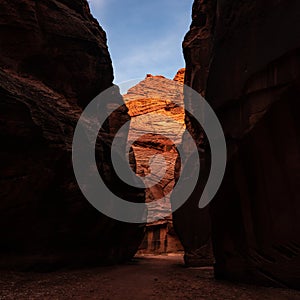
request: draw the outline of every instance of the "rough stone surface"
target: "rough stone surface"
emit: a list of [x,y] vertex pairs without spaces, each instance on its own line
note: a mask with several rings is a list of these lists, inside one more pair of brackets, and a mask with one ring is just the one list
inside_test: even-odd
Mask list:
[[[206,159],[206,153],[199,147],[199,156],[195,154],[188,156],[183,164],[184,168],[188,168],[186,176],[181,175],[181,186],[178,186],[179,190],[184,190],[191,178],[198,177],[197,185],[191,195],[181,207],[173,213],[173,220],[174,228],[180,239],[185,251],[184,256],[185,265],[192,267],[200,267],[211,266],[214,262],[211,243],[211,224],[210,220],[209,207],[202,209],[198,208],[199,200],[199,195],[201,195],[206,183],[209,170],[209,159]],[[191,167],[200,157],[201,172],[200,177],[195,168]],[[183,138],[183,144],[186,144],[185,135]],[[191,126],[188,122],[187,126]]]
[[147,224],[146,231],[144,239],[139,248],[137,255],[147,255],[151,254],[158,255],[162,255],[179,253],[183,253],[183,247],[175,231],[174,230],[172,217],[171,216],[162,220]]
[[[178,84],[172,84],[172,80],[166,78],[162,76],[155,76],[148,74],[145,79],[130,89],[124,97],[127,106],[131,117],[131,125],[128,139],[133,143],[133,150],[136,160],[136,172],[139,176],[143,177],[153,173],[157,174],[162,167],[159,162],[150,164],[149,161],[154,155],[162,155],[166,162],[166,172],[160,182],[146,189],[146,202],[153,202],[153,209],[148,211],[148,219],[151,223],[147,225],[146,235],[142,247],[142,252],[159,253],[177,251],[183,249],[173,231],[170,197],[178,176],[179,171],[177,146],[181,143],[182,135],[185,129],[184,122],[183,95],[182,93],[183,87],[184,69],[179,70],[174,79]],[[162,218],[168,216],[166,220],[155,222],[150,221],[153,217],[158,218]],[[160,204],[155,203],[159,198],[163,200]]]
[[[184,179],[187,183],[191,176],[199,176],[197,187],[183,206],[173,214],[174,226],[177,233],[184,247],[185,251],[184,258],[186,265],[197,267],[212,265],[214,261],[212,252],[211,239],[211,229],[209,207],[202,209],[198,208],[199,198],[205,185],[209,171],[209,150],[205,143],[203,128],[199,124],[188,112],[185,117],[185,121],[186,127],[198,146],[198,152],[201,163],[201,175],[197,174],[195,170],[189,170],[190,176]],[[215,13],[216,1],[194,1],[192,16],[193,19],[190,30],[187,34],[183,43],[184,55],[186,62],[185,84],[191,87],[205,97],[205,91],[213,43],[212,32],[214,28]],[[186,96],[185,101],[185,108],[189,111],[193,112],[193,102],[192,104]],[[192,156],[186,159],[191,161],[199,159]],[[188,148],[185,136],[183,136],[183,142]],[[193,165],[189,163],[185,165]],[[184,190],[184,182],[182,188]]]
[[[194,18],[199,17],[199,23],[194,20],[190,32],[186,37],[184,50],[187,63],[186,83],[201,92],[205,92],[206,98],[218,114],[226,135],[228,150],[228,165],[223,184],[211,206],[212,233],[215,259],[215,275],[219,278],[271,285],[300,288],[300,244],[299,207],[300,153],[299,142],[300,124],[297,114],[299,110],[300,62],[300,1],[208,1],[196,0],[194,6]],[[208,66],[207,75],[197,70],[202,66]],[[202,46],[210,50],[202,57]]]
[[[183,44],[183,50],[186,63],[185,84],[191,87],[205,97],[205,93],[207,80],[212,52],[213,42],[213,32],[215,27],[216,9],[217,0],[210,0],[208,1],[195,1],[193,5],[192,18],[192,23],[190,27],[190,31],[186,34]],[[186,106],[189,103],[185,103]]]
[[174,78],[173,79],[173,80],[182,84],[184,84],[185,76],[185,68],[180,68],[182,69],[179,69]]
[[[113,76],[111,62],[107,47],[105,34],[97,22],[90,14],[87,2],[83,0],[38,1],[28,0],[12,1],[0,0],[0,38],[1,42],[0,55],[0,135],[2,140],[0,154],[1,173],[0,178],[0,267],[39,269],[55,268],[64,265],[85,265],[89,263],[111,263],[130,258],[136,251],[143,237],[143,227],[121,223],[104,216],[91,206],[80,192],[73,174],[71,159],[71,149],[74,129],[83,107],[100,92],[112,85]],[[115,130],[130,118],[125,107],[116,112],[107,122],[107,128],[102,132],[107,137],[98,142],[97,151],[100,172],[110,187],[118,186],[119,194],[141,201],[145,198],[143,193],[139,194],[120,183],[112,170],[108,156],[109,145]],[[116,88],[116,102],[122,101]]]
[[158,164],[152,164],[150,169],[149,161],[153,155],[163,155],[167,164],[166,173],[162,180],[158,183],[146,190],[146,201],[149,202],[165,198],[163,205],[148,213],[148,217],[152,213],[158,216],[170,211],[170,194],[175,183],[176,163],[178,156],[176,145],[180,144],[183,133],[185,129],[184,122],[184,114],[182,93],[178,94],[178,89],[181,89],[182,85],[170,84],[172,81],[161,76],[153,76],[148,74],[145,80],[130,89],[124,97],[131,119],[132,117],[128,140],[133,143],[133,150],[135,154],[137,165],[136,173],[140,176],[146,176],[152,172],[157,174],[162,165]]
[[1,0],[1,23],[0,37],[2,42],[0,62],[2,67],[37,79],[55,91],[60,93],[67,98],[69,102],[84,105],[88,102],[103,89],[111,85],[113,78],[113,74],[110,57],[106,45],[106,34],[99,26],[97,21],[92,17],[86,0],[71,1],[67,0],[36,1],[28,0],[21,0],[12,5],[11,1]]

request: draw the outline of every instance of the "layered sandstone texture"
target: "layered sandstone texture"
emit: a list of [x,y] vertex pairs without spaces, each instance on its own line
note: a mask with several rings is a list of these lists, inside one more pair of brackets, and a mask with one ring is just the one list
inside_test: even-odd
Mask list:
[[[112,85],[113,73],[111,61],[107,47],[105,33],[90,13],[86,0],[22,0],[13,2],[0,0],[0,37],[1,41],[0,54],[0,133],[2,141],[0,160],[1,169],[0,182],[0,266],[21,268],[53,268],[63,265],[118,262],[131,257],[137,249],[143,237],[143,228],[115,221],[103,215],[91,206],[81,193],[74,177],[71,160],[72,140],[75,126],[83,108],[98,94]],[[105,136],[97,145],[98,166],[106,183],[111,187],[118,186],[118,192],[126,199],[144,200],[144,195],[122,184],[112,170],[109,155],[110,143],[117,128],[130,119],[126,107],[123,106],[110,117],[103,132]],[[117,104],[123,104],[116,88],[112,93]]]
[[176,175],[180,170],[176,166],[178,155],[177,146],[182,142],[182,135],[185,129],[184,120],[183,95],[182,91],[183,85],[161,76],[153,76],[148,74],[146,78],[128,91],[124,96],[124,100],[131,116],[131,124],[128,139],[132,146],[136,160],[136,172],[140,177],[144,177],[150,174],[158,174],[162,166],[161,161],[155,162],[151,164],[151,159],[158,155],[162,155],[166,163],[166,172],[158,184],[151,185],[151,181],[146,191],[146,202],[159,203],[156,201],[162,199],[162,202],[152,210],[148,212],[148,217],[149,221],[154,215],[158,219],[162,216],[167,213],[171,214],[170,195],[173,189],[175,183]]
[[148,222],[146,234],[142,247],[144,253],[164,253],[182,250],[182,246],[173,232],[170,197],[179,175],[180,170],[179,155],[176,147],[182,142],[182,135],[185,129],[184,120],[183,93],[184,69],[180,69],[174,78],[173,81],[162,76],[155,76],[148,74],[145,79],[130,89],[124,97],[127,106],[131,117],[131,124],[128,139],[132,146],[136,161],[136,174],[143,178],[151,174],[158,174],[163,168],[162,161],[153,161],[154,157],[159,155],[163,157],[166,163],[166,167],[160,181],[156,183],[150,181],[146,189],[146,201],[148,204]]
[[194,4],[193,23],[184,43],[184,52],[187,64],[186,83],[203,94],[219,116],[226,137],[228,149],[228,165],[223,183],[211,206],[212,237],[216,262],[215,267],[215,275],[220,278],[286,287],[300,288],[300,243],[299,208],[300,154],[299,138],[300,134],[299,108],[300,66],[300,1],[210,1],[196,0]]

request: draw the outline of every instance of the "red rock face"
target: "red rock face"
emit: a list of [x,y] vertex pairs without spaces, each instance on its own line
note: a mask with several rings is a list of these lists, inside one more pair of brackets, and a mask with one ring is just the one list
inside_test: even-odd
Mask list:
[[[150,169],[149,160],[155,155],[161,155],[165,158],[167,167],[166,172],[162,180],[158,183],[146,189],[146,202],[152,202],[163,198],[163,202],[152,211],[148,211],[148,220],[155,216],[163,219],[165,215],[169,217],[165,221],[151,222],[147,227],[146,237],[142,246],[144,253],[158,253],[182,250],[182,246],[173,232],[173,227],[171,215],[171,207],[170,196],[176,181],[178,178],[179,167],[177,163],[178,157],[176,146],[181,143],[182,135],[185,129],[184,120],[183,97],[181,92],[178,98],[178,89],[183,87],[183,85],[171,85],[169,80],[162,76],[155,76],[148,74],[145,79],[130,89],[124,97],[127,106],[131,117],[131,124],[128,139],[133,142],[133,150],[136,160],[136,173],[142,177],[146,176],[152,172],[157,174],[161,167],[160,163],[152,164]],[[173,80],[183,83],[184,73],[184,69],[181,69]]]
[[228,150],[228,165],[223,184],[211,206],[212,237],[216,262],[215,273],[216,277],[253,283],[300,288],[300,255],[299,196],[300,153],[299,142],[300,125],[298,116],[299,102],[300,62],[299,58],[300,40],[300,7],[298,1],[247,1],[195,1],[193,23],[184,43],[187,68],[186,83],[200,92],[205,93],[206,98],[218,114],[226,135]]
[[[197,267],[212,265],[214,261],[212,252],[211,239],[211,224],[210,220],[209,207],[202,209],[198,208],[199,198],[205,186],[208,177],[210,166],[209,159],[210,161],[209,150],[205,144],[204,133],[201,126],[188,113],[185,117],[186,127],[196,142],[199,150],[199,156],[201,160],[201,173],[199,177],[197,187],[183,206],[173,214],[173,218],[175,229],[184,247],[185,251],[184,259],[186,265]],[[216,1],[195,1],[193,7],[193,11],[192,15],[193,19],[190,30],[186,36],[183,45],[184,56],[186,61],[185,84],[191,87],[205,97],[205,92],[213,42],[212,32],[214,28],[215,13]],[[189,111],[193,111],[192,103],[185,99],[185,106]],[[192,169],[190,171],[191,176],[197,176]],[[192,161],[194,157],[188,158]],[[186,178],[187,182],[190,178]]]
[[37,1],[21,0],[12,6],[11,1],[1,0],[1,23],[0,38],[2,42],[0,63],[3,67],[26,76],[34,77],[55,91],[60,93],[73,103],[78,103],[82,106],[86,105],[89,101],[103,89],[112,84],[113,76],[111,62],[106,43],[106,35],[90,13],[86,0],[79,0],[73,1],[65,0]]
[[[80,0],[41,1],[23,0],[13,2],[0,0],[1,25],[0,36],[1,41],[0,56],[0,134],[2,142],[0,160],[1,169],[0,182],[0,267],[53,268],[63,265],[74,265],[118,262],[131,257],[136,251],[143,237],[143,227],[118,222],[106,217],[93,208],[82,195],[74,177],[71,161],[71,150],[74,129],[83,107],[99,93],[112,85],[113,75],[110,57],[107,49],[105,33],[91,15],[86,1]],[[126,108],[118,110],[106,123],[106,139],[102,139],[97,148],[100,169],[105,180],[110,187],[118,187],[118,193],[138,201],[144,201],[144,194],[132,190],[120,182],[113,172],[111,164],[107,157],[110,142],[116,129],[130,119]],[[120,103],[120,96],[116,96],[116,101]]]
[[183,50],[186,63],[186,69],[185,84],[191,87],[205,97],[205,92],[211,56],[212,56],[213,38],[213,32],[215,28],[216,9],[217,1],[215,0],[211,0],[209,1],[195,1],[193,5],[192,18],[192,22],[190,30],[187,34],[183,43]]
[[177,73],[174,78],[173,80],[178,82],[184,84],[185,72],[185,68],[181,68]]

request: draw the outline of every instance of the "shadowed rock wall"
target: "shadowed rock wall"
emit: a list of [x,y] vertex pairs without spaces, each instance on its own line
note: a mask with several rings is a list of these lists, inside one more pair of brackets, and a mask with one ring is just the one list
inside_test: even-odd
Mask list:
[[[186,179],[186,183],[190,180],[189,176],[193,177],[199,177],[197,185],[195,189],[189,198],[182,207],[173,213],[173,220],[175,229],[184,247],[185,251],[184,260],[186,265],[194,267],[212,265],[214,261],[212,252],[211,239],[211,224],[209,211],[209,207],[202,209],[198,207],[200,196],[204,188],[209,173],[210,165],[209,147],[206,145],[205,136],[202,128],[196,120],[188,113],[185,116],[186,127],[196,142],[201,163],[201,175],[196,174],[196,170],[188,170],[189,175]],[[193,21],[183,43],[184,55],[186,62],[185,84],[191,87],[205,97],[205,91],[213,42],[213,38],[212,34],[214,27],[216,1],[194,1],[192,16]],[[193,105],[186,96],[184,105],[191,113],[193,110]],[[189,157],[187,165],[191,166],[199,157]],[[183,183],[182,189],[186,188]],[[189,146],[184,144],[185,148]]]
[[[1,138],[0,161],[1,168],[0,181],[0,266],[23,268],[54,268],[61,265],[84,265],[90,263],[109,263],[120,262],[133,256],[143,237],[143,226],[126,224],[107,218],[91,206],[80,192],[74,176],[71,161],[71,151],[73,134],[76,123],[84,107],[99,93],[112,85],[113,73],[110,56],[106,44],[106,35],[95,19],[91,16],[87,2],[83,0],[44,0],[38,1],[28,0],[12,1],[0,0],[0,38],[1,42],[0,55],[0,134]],[[110,117],[105,130],[106,136],[98,145],[97,152],[99,167],[103,177],[110,187],[118,187],[118,193],[137,201],[144,201],[144,194],[130,189],[120,182],[112,171],[109,155],[110,143],[116,129],[130,119],[124,106]],[[123,101],[117,95],[116,102]]]
[[223,184],[211,205],[212,237],[216,262],[215,273],[218,278],[300,288],[300,253],[299,198],[300,150],[299,143],[300,123],[297,114],[299,110],[300,56],[300,1],[207,1],[197,0],[194,5],[193,23],[184,43],[184,52],[187,64],[186,75],[186,83],[203,94],[218,114],[226,136],[228,149],[228,165]]

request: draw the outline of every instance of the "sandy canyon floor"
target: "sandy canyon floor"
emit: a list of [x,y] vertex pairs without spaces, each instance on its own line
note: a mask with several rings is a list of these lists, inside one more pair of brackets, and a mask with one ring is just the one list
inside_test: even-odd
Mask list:
[[177,299],[190,299],[229,300],[234,299],[245,300],[252,299],[279,300],[283,299],[287,300],[300,299],[300,292],[289,290],[243,285],[214,280],[212,268],[187,268],[183,266],[182,255],[170,255],[168,256],[151,256],[137,257],[131,262],[120,266],[106,267],[82,270],[64,271],[45,273],[30,273],[0,272],[0,299],[106,299]]

